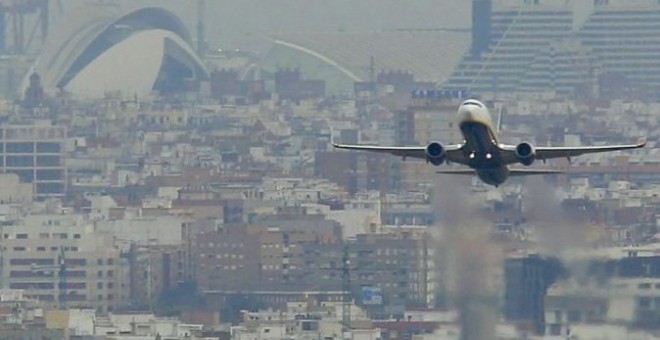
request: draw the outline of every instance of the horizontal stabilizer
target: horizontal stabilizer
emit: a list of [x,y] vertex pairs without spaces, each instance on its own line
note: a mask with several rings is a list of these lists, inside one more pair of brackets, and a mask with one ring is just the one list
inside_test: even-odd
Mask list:
[[471,169],[457,169],[455,170],[442,170],[436,171],[436,173],[440,174],[444,174],[463,175],[476,175],[476,174],[475,170]]
[[559,174],[565,173],[566,172],[561,170],[539,169],[510,169],[509,177],[510,176],[519,176],[538,175]]
[[[561,170],[541,169],[509,169],[509,176],[519,176],[538,175],[561,174],[566,172]],[[440,170],[435,173],[441,174],[464,175],[476,175],[476,171],[472,169],[457,169],[453,170]]]

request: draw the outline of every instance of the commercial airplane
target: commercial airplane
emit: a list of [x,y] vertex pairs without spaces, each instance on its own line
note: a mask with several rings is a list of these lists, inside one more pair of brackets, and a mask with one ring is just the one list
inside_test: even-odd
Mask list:
[[509,168],[510,165],[519,163],[529,167],[535,160],[545,160],[555,158],[568,158],[589,153],[596,153],[645,147],[646,141],[637,144],[601,146],[571,147],[536,147],[528,142],[523,142],[516,145],[508,145],[500,143],[498,138],[501,122],[501,116],[498,120],[496,132],[489,111],[483,103],[474,99],[469,99],[462,102],[458,108],[458,125],[464,138],[464,142],[459,144],[445,145],[434,141],[425,146],[387,146],[351,145],[335,143],[333,137],[331,143],[335,148],[342,149],[387,153],[406,158],[414,158],[423,159],[435,166],[445,163],[456,163],[468,166],[471,169],[456,169],[438,171],[438,173],[465,175],[476,175],[485,183],[497,187],[506,181],[509,176],[518,176],[560,173],[562,171],[537,169]]

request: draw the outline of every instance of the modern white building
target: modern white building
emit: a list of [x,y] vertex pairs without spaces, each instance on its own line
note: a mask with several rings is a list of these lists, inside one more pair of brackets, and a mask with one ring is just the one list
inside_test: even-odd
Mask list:
[[24,93],[28,85],[29,76],[35,73],[40,76],[46,93],[53,93],[59,89],[63,89],[77,96],[98,98],[110,93],[121,93],[125,96],[147,96],[155,92],[188,92],[196,81],[208,78],[208,73],[192,47],[192,37],[180,19],[171,12],[159,6],[137,5],[128,10],[117,7],[87,3],[68,10],[60,21],[67,23],[55,27],[50,34],[32,68],[25,78],[19,92]]

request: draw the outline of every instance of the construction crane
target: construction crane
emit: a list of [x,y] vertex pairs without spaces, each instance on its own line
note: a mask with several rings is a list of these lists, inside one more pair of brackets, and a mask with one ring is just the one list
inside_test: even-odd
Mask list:
[[341,280],[342,298],[341,302],[342,314],[341,325],[342,323],[342,334],[345,334],[351,330],[351,315],[352,293],[352,289],[351,274],[352,270],[350,260],[350,256],[348,242],[343,245],[341,266],[335,266],[333,261],[330,267],[318,268],[323,271],[337,271],[341,270]]
[[57,270],[58,286],[58,297],[59,307],[61,310],[65,310],[67,305],[66,297],[67,269],[72,269],[81,267],[83,266],[67,266],[66,261],[64,250],[64,247],[61,246],[55,265],[40,265],[32,264],[31,271],[36,272],[54,271]]
[[[10,52],[13,54],[22,54],[28,51],[33,41],[37,31],[40,31],[40,38],[42,45],[47,37],[50,23],[49,0],[0,0],[0,54],[6,54]],[[32,21],[32,25],[28,38],[25,37],[26,15],[38,15],[37,19]],[[13,35],[13,50],[7,51],[7,37],[8,24],[11,25],[10,29]],[[63,5],[62,0],[55,0],[59,14],[61,15],[63,11]]]
[[343,334],[351,330],[351,315],[350,311],[351,307],[351,299],[352,293],[350,260],[348,244],[346,243],[343,248],[342,263],[342,289],[344,293],[342,304],[342,328]]
[[206,4],[206,0],[198,0],[197,5],[197,53],[200,58],[204,57],[207,51],[207,48],[205,34],[205,26]]

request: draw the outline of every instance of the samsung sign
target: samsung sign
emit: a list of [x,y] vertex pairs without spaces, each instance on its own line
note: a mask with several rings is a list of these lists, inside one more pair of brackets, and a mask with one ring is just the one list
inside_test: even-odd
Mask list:
[[381,288],[377,287],[362,287],[362,303],[365,305],[381,305],[382,303],[382,292]]

